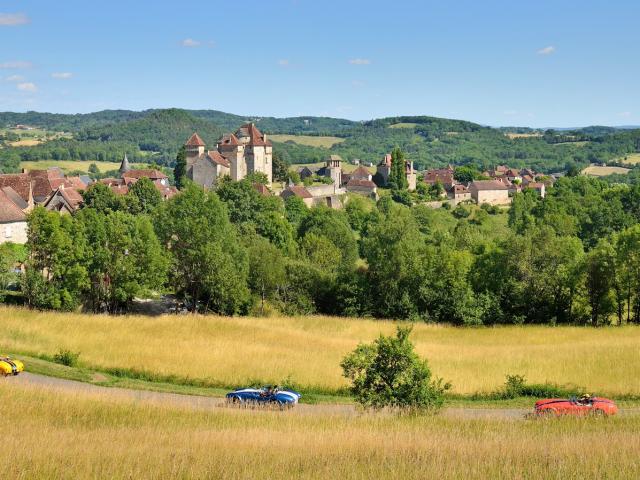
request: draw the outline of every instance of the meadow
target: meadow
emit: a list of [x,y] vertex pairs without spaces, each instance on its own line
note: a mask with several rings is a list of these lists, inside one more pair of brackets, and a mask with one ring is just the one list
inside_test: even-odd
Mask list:
[[132,399],[115,392],[101,395],[85,392],[63,392],[45,387],[22,386],[7,378],[0,381],[0,402],[5,412],[11,412],[0,425],[0,436],[3,440],[3,454],[0,458],[0,477],[16,479],[64,478],[248,478],[283,473],[294,478],[343,478],[348,479],[393,478],[421,479],[498,478],[536,479],[541,478],[639,478],[640,415],[631,415],[608,419],[504,420],[490,418],[466,419],[450,415],[420,417],[315,411],[309,414],[300,409],[284,412],[189,408],[167,401],[156,403]]
[[[38,161],[22,161],[20,164],[20,168],[25,168],[29,170],[44,169],[52,167],[57,167],[63,170],[63,172],[79,171],[88,172],[89,166],[94,163],[95,163],[100,172],[106,172],[112,170],[117,170],[120,166],[119,162],[80,161],[66,160],[68,161],[45,160]],[[143,164],[131,164],[132,168],[140,167]]]
[[[391,334],[396,326],[396,322],[318,316],[254,318],[189,315],[180,316],[170,315],[155,317],[90,315],[71,313],[38,312],[4,305],[1,309],[0,352],[50,358],[62,348],[80,353],[80,366],[108,372],[119,370],[145,372],[148,378],[217,387],[243,386],[248,383],[291,382],[304,391],[332,394],[346,387],[339,364],[344,355],[354,349],[359,342],[370,342],[382,333]],[[640,396],[640,328],[631,326],[601,328],[530,326],[513,326],[469,329],[416,323],[412,335],[418,353],[428,359],[434,374],[453,384],[453,394],[469,394],[494,391],[503,384],[507,374],[523,374],[529,382],[578,385],[593,393],[615,396]]]
[[332,136],[321,136],[299,135],[271,134],[268,138],[276,142],[282,142],[282,143],[290,141],[302,145],[316,147],[330,148],[335,145],[344,141],[346,139]]
[[600,177],[598,176],[605,176],[613,174],[627,174],[631,169],[621,167],[611,166],[603,166],[591,165],[587,167],[581,172],[585,175],[592,176]]
[[619,162],[630,165],[635,165],[639,163],[640,163],[640,153],[632,153],[618,159]]

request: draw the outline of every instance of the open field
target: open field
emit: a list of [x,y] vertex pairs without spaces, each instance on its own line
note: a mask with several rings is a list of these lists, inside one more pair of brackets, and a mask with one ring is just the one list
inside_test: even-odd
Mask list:
[[[81,352],[81,365],[105,371],[123,370],[145,372],[146,378],[221,387],[239,386],[247,383],[278,382],[287,379],[303,390],[319,393],[333,393],[346,386],[339,365],[342,358],[360,342],[371,341],[381,333],[390,334],[395,328],[394,322],[314,316],[303,317],[237,318],[209,316],[164,316],[158,317],[90,315],[40,312],[1,306],[0,351],[38,356],[51,356],[63,348]],[[585,328],[536,326],[465,329],[417,323],[412,336],[419,353],[428,359],[435,374],[453,383],[453,393],[465,394],[492,391],[504,383],[505,374],[523,374],[532,383],[550,382],[583,386],[591,392],[615,396],[640,394],[640,327]]]
[[[31,170],[40,169],[46,169],[50,167],[60,167],[64,172],[68,172],[76,170],[87,172],[89,167],[94,162],[102,173],[111,170],[117,170],[120,166],[120,162],[78,161],[66,161],[44,160],[39,161],[24,161],[20,163],[20,167]],[[131,164],[133,169],[142,164]]]
[[329,136],[292,135],[274,134],[267,137],[270,139],[277,142],[284,142],[291,141],[298,144],[315,147],[331,148],[333,146],[344,141],[344,138]]
[[621,167],[609,166],[606,167],[594,165],[590,165],[583,170],[582,174],[590,176],[596,176],[596,177],[609,175],[614,174],[626,174],[631,170],[626,168]]
[[629,154],[621,158],[620,158],[616,160],[624,164],[635,165],[639,163],[640,163],[640,153],[632,153],[634,154]]
[[511,132],[503,134],[510,139],[527,138],[533,138],[542,137],[542,133],[516,133]]
[[522,479],[555,478],[639,478],[640,415],[607,419],[562,419],[555,421],[476,419],[472,420],[447,416],[435,417],[399,417],[388,415],[326,412],[312,415],[290,412],[247,411],[220,408],[209,410],[187,409],[170,401],[154,404],[123,397],[114,392],[107,396],[88,393],[67,394],[44,388],[24,387],[7,380],[0,381],[0,404],[12,417],[0,423],[0,436],[4,439],[0,467],[1,478],[30,479],[55,478],[255,478],[267,472],[285,472],[293,478],[340,478],[357,479],[380,478],[515,478]]
[[420,124],[416,123],[400,122],[402,123],[396,123],[391,125],[390,124],[388,128],[398,129],[399,128],[409,128],[413,129]]

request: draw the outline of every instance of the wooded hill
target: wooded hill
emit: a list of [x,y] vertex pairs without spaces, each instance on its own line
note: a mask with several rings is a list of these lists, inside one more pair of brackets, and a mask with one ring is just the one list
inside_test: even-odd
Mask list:
[[77,160],[118,161],[126,151],[132,161],[150,162],[171,166],[179,147],[192,132],[197,131],[207,144],[213,147],[222,132],[233,131],[245,121],[254,121],[266,134],[309,135],[342,137],[344,141],[327,148],[302,145],[292,140],[274,143],[275,149],[287,163],[309,163],[323,160],[330,153],[340,154],[346,161],[356,158],[375,163],[395,146],[400,146],[419,169],[451,164],[460,165],[472,163],[483,169],[498,163],[505,163],[515,167],[528,167],[547,173],[566,169],[572,165],[581,167],[593,162],[607,162],[640,150],[640,130],[625,130],[608,127],[589,127],[577,130],[546,131],[541,134],[511,138],[504,133],[534,133],[529,129],[516,127],[497,129],[465,121],[423,116],[392,117],[361,122],[325,117],[300,117],[284,118],[241,116],[213,110],[195,110],[165,109],[137,112],[122,110],[109,110],[87,114],[68,115],[33,112],[21,113],[0,112],[0,128],[22,124],[53,131],[65,131],[73,133],[73,138],[56,140],[30,147],[9,147],[7,143],[0,151],[0,169],[6,172],[17,170],[21,160]]

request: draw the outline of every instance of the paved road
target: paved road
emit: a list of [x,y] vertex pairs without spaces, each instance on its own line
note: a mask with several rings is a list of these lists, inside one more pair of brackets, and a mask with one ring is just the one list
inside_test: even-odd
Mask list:
[[[76,381],[44,376],[25,372],[16,377],[7,377],[4,381],[27,386],[48,389],[54,391],[60,391],[128,399],[137,402],[154,404],[170,404],[183,408],[187,408],[195,410],[211,410],[217,408],[227,408],[223,398],[207,397],[169,393],[101,386]],[[468,419],[488,418],[497,419],[522,419],[531,409],[513,408],[466,408],[451,407],[443,409],[443,416]],[[287,414],[302,415],[337,415],[356,416],[364,414],[354,405],[338,404],[322,404],[314,405],[300,404],[294,409],[286,412]],[[624,415],[640,415],[640,407],[630,409],[622,409],[620,413]]]

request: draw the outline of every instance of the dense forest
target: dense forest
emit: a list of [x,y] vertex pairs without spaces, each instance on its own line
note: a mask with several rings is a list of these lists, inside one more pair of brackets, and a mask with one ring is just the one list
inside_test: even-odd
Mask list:
[[[256,178],[235,182],[226,179],[211,193],[187,183],[178,196],[163,202],[152,183],[144,179],[135,184],[127,195],[118,198],[105,185],[97,184],[86,190],[84,207],[74,216],[64,216],[37,208],[29,217],[29,240],[20,260],[12,247],[0,248],[0,279],[4,285],[18,284],[26,302],[34,308],[126,312],[133,298],[173,292],[192,310],[232,315],[281,313],[288,314],[325,314],[407,319],[463,325],[530,323],[603,325],[640,322],[640,185],[612,184],[602,180],[578,176],[559,179],[543,200],[533,190],[516,194],[509,210],[483,205],[459,205],[454,209],[434,209],[419,203],[399,204],[387,193],[376,203],[361,196],[351,196],[344,210],[307,206],[297,197],[262,196],[252,185]],[[17,279],[12,266],[16,260],[26,261],[26,272]]]
[[[106,111],[89,114],[67,115],[32,112],[22,113],[0,113],[0,127],[24,124],[52,131],[65,131],[72,134],[72,138],[52,140],[36,146],[10,147],[7,141],[0,151],[0,169],[5,172],[18,171],[20,160],[75,160],[116,161],[126,152],[131,160],[150,162],[171,167],[179,147],[196,130],[212,148],[222,132],[233,131],[245,121],[254,121],[265,133],[340,137],[345,140],[329,148],[307,146],[294,141],[274,142],[274,148],[288,164],[319,162],[331,153],[340,154],[345,160],[358,159],[374,162],[397,146],[403,149],[418,169],[441,166],[450,163],[456,165],[474,164],[483,169],[498,163],[506,163],[514,167],[528,167],[547,173],[582,167],[595,162],[610,162],[640,150],[640,130],[622,130],[609,127],[592,127],[576,130],[548,130],[541,132],[521,128],[495,129],[464,121],[422,116],[386,118],[363,122],[321,117],[274,118],[270,117],[246,117],[210,110],[193,110],[165,109],[140,112],[122,111]],[[524,134],[508,138],[508,132]]]

